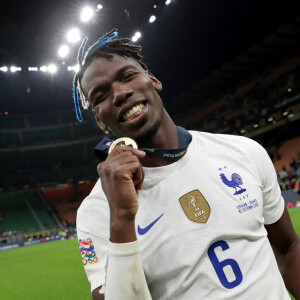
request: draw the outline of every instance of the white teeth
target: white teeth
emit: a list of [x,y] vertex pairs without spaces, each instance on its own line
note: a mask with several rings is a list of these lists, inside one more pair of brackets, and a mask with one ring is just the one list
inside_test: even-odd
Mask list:
[[140,103],[140,104],[137,105],[132,108],[122,116],[123,121],[125,121],[133,119],[135,117],[139,114],[140,114],[144,106],[144,105]]

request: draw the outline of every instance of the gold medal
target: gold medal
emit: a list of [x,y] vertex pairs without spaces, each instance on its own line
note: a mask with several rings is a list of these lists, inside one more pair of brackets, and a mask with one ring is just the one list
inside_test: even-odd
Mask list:
[[132,139],[127,137],[122,137],[124,138],[119,138],[113,142],[109,148],[108,153],[109,155],[111,152],[115,147],[116,146],[126,146],[131,147],[135,149],[138,149],[138,146],[136,142]]

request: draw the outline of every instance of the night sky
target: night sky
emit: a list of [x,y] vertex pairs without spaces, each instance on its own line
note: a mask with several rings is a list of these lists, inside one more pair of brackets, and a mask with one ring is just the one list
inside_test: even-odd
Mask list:
[[[260,42],[266,35],[277,31],[279,27],[294,20],[300,13],[300,1],[226,0],[175,0],[167,6],[161,1],[144,0],[60,1],[55,0],[43,1],[0,1],[0,66],[22,66],[22,71],[14,73],[0,73],[0,112],[7,111],[11,114],[35,113],[68,109],[73,109],[72,90],[72,79],[73,73],[66,70],[68,65],[74,65],[79,42],[72,47],[72,54],[62,66],[62,59],[57,56],[58,47],[65,42],[65,33],[72,27],[78,27],[84,36],[88,36],[91,43],[111,29],[118,28],[120,37],[132,37],[136,30],[142,32],[142,38],[137,42],[143,46],[143,56],[151,71],[162,81],[164,88],[162,97],[167,107],[171,105],[170,100],[182,91],[245,51],[252,45]],[[94,8],[100,2],[104,8],[97,12],[93,21],[85,24],[80,21],[79,16],[81,8],[88,4]],[[26,67],[46,65],[53,62],[60,68],[55,75],[38,72],[28,72]],[[148,19],[153,13],[158,19],[152,24],[148,23]],[[152,8],[155,3],[157,8]]]

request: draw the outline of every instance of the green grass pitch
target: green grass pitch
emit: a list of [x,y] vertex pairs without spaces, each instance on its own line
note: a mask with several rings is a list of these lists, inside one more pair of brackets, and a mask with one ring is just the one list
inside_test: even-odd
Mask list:
[[[87,300],[91,300],[90,286],[85,274],[81,259],[77,241],[75,238],[71,240],[58,241],[14,249],[0,252],[0,276],[1,280],[0,295],[1,300],[13,300],[17,299],[30,300]],[[300,208],[288,209],[296,232],[300,237]]]

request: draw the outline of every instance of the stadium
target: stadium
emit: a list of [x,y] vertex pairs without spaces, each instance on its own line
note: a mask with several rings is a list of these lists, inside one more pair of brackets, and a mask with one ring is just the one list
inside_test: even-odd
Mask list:
[[[76,231],[76,216],[78,208],[98,180],[97,167],[98,162],[93,150],[104,135],[97,125],[92,110],[83,110],[83,122],[77,122],[72,95],[72,82],[76,65],[76,55],[82,39],[88,35],[90,44],[102,35],[114,28],[118,28],[121,36],[132,36],[132,43],[142,44],[144,60],[153,74],[162,81],[164,88],[161,94],[165,107],[176,124],[190,130],[244,136],[255,140],[266,149],[274,165],[282,194],[296,233],[300,237],[300,7],[296,0],[282,3],[251,1],[184,1],[180,0],[160,1],[145,1],[141,4],[136,1],[92,1],[45,1],[41,4],[37,2],[6,1],[0,7],[2,17],[0,35],[0,84],[2,92],[0,98],[0,255],[1,299],[91,299],[90,286],[82,266]],[[67,41],[66,36],[71,24],[77,24],[80,32],[74,40]],[[89,14],[81,15],[84,7],[90,8]]]

